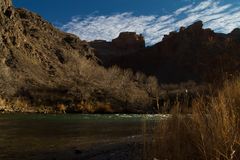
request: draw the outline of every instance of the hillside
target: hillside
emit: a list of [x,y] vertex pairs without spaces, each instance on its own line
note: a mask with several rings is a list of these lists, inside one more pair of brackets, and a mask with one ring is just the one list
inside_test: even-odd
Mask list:
[[40,92],[46,90],[56,90],[53,92],[62,92],[61,86],[68,85],[64,82],[67,78],[66,73],[72,70],[71,67],[77,65],[76,58],[81,57],[85,57],[94,59],[94,56],[88,44],[77,37],[73,35],[62,32],[55,28],[49,23],[36,14],[23,9],[16,9],[12,6],[10,0],[1,1],[1,10],[0,15],[1,19],[0,32],[1,34],[0,39],[1,47],[0,45],[1,55],[1,93],[9,95],[19,94],[17,92],[32,90],[39,90]]
[[[117,67],[107,69],[97,64],[98,61],[94,54],[94,49],[85,41],[80,40],[77,36],[63,32],[57,29],[38,15],[24,9],[17,9],[13,7],[10,0],[5,0],[0,2],[0,48],[1,52],[0,59],[0,94],[2,98],[0,110],[6,110],[5,105],[10,106],[11,110],[19,110],[31,106],[36,106],[36,108],[49,106],[55,110],[73,112],[145,112],[153,104],[152,91],[151,85],[158,87],[156,80],[142,75],[135,76],[130,70],[122,70]],[[142,77],[140,81],[139,77]]]

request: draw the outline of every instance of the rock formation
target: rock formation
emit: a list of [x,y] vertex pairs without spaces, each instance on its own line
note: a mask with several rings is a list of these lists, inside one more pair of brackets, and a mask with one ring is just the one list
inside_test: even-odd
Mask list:
[[97,40],[90,42],[90,45],[95,49],[95,53],[97,57],[98,57],[102,60],[102,64],[106,66],[111,62],[109,62],[114,56],[117,60],[117,58],[124,55],[128,55],[136,52],[140,50],[145,48],[145,41],[143,36],[141,35],[139,35],[134,32],[121,32],[118,37],[112,40],[112,42],[108,42],[103,40]]
[[[17,9],[13,7],[10,0],[0,0],[0,95],[8,98],[17,97],[25,97],[32,102],[42,104],[47,103],[51,105],[52,102],[57,103],[62,101],[72,104],[73,101],[81,101],[80,109],[85,101],[98,102],[110,102],[116,106],[122,103],[125,107],[131,104],[131,110],[133,106],[150,106],[152,102],[148,98],[153,99],[147,91],[147,77],[141,74],[135,77],[132,72],[128,70],[124,71],[118,68],[106,69],[98,64],[100,61],[103,66],[108,67],[115,65],[125,68],[129,68],[137,72],[142,72],[148,75],[155,75],[161,83],[179,83],[191,80],[200,83],[209,83],[219,82],[230,75],[238,73],[240,69],[240,30],[236,29],[228,34],[224,34],[216,33],[210,29],[202,29],[203,25],[201,21],[197,22],[186,28],[182,27],[178,32],[174,31],[165,36],[161,42],[149,47],[145,47],[144,37],[133,32],[128,32],[120,33],[119,37],[109,42],[101,40],[97,40],[89,43],[80,39],[76,35],[65,33],[55,28],[48,22],[44,20],[38,15],[24,9]],[[158,88],[157,81],[154,77],[151,81],[155,89]],[[142,99],[138,100],[140,94]],[[124,85],[119,88],[119,84]]]
[[[62,112],[71,112],[92,113],[96,112],[100,113],[125,112],[132,112],[137,113],[146,111],[150,105],[155,104],[146,89],[148,84],[146,85],[134,77],[131,71],[124,71],[116,67],[115,68],[107,69],[97,63],[99,61],[94,54],[95,50],[85,41],[80,40],[77,36],[63,32],[57,29],[38,15],[24,9],[17,9],[11,6],[11,1],[1,1],[0,20],[0,100],[5,99],[0,102],[8,102],[5,104],[0,104],[0,111],[23,111],[30,106],[34,106],[29,111],[38,111],[41,107],[45,113],[45,107]],[[134,36],[125,42],[116,42],[115,44],[126,43],[130,45],[137,45],[137,47],[144,47],[144,45],[139,46],[138,41],[142,41],[140,36],[131,33],[129,37]],[[113,48],[122,52],[126,50],[122,46],[114,46]],[[102,41],[96,41],[96,44],[106,44],[106,48],[110,43]],[[156,80],[152,79],[152,83],[157,84]]]
[[116,48],[123,49],[128,51],[128,50],[133,52],[137,50],[141,49],[145,47],[145,41],[142,35],[138,35],[134,32],[123,32],[119,34],[119,38],[118,36],[117,38],[112,40],[113,47],[114,45]]
[[192,80],[200,83],[207,82],[218,82],[222,79],[228,76],[240,72],[240,33],[239,29],[234,29],[230,34],[224,34],[216,33],[210,29],[203,29],[203,23],[199,21],[186,28],[184,27],[180,28],[179,32],[172,32],[167,35],[165,35],[162,41],[152,46],[136,50],[137,51],[131,53],[120,56],[121,57],[108,56],[108,62],[105,66],[119,65],[123,68],[131,68],[137,72],[140,71],[149,75],[153,75],[157,76],[160,82],[167,83],[177,83]]
[[16,9],[10,4],[12,4],[10,0],[1,0],[0,3],[1,10],[0,11],[0,52],[1,50],[0,59],[0,91],[1,95],[11,95],[11,96],[20,94],[20,92],[25,92],[36,90],[46,92],[43,90],[54,90],[54,92],[62,92],[58,85],[64,86],[69,85],[64,82],[66,74],[64,73],[71,73],[72,66],[77,65],[76,59],[79,57],[85,57],[89,59],[95,59],[92,49],[87,42],[80,40],[77,36],[62,32],[54,27],[49,23],[36,14],[23,9]]

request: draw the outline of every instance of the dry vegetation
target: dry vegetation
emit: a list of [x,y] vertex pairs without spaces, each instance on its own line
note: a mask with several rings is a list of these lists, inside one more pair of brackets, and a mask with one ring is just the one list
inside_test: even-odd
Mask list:
[[0,100],[0,112],[3,113],[19,112],[28,113],[60,113],[65,113],[62,109],[61,111],[57,109],[58,105],[55,109],[49,106],[40,105],[38,106],[33,106],[28,100],[21,98],[16,98],[9,100],[6,99],[1,97]]
[[[79,113],[153,113],[168,112],[172,106],[172,102],[176,100],[176,95],[179,93],[188,89],[189,91],[196,88],[196,84],[189,82],[177,85],[159,85],[157,79],[153,76],[148,77],[144,74],[139,72],[135,73],[130,69],[120,69],[119,67],[115,66],[108,68],[101,67],[95,60],[87,59],[85,56],[73,55],[66,58],[66,62],[61,66],[67,69],[61,71],[58,75],[54,76],[54,80],[49,80],[47,85],[43,79],[34,77],[31,80],[27,79],[23,81],[29,81],[29,84],[15,83],[14,78],[10,81],[6,73],[2,77],[0,74],[0,94],[9,101],[11,101],[12,106],[10,108],[14,111],[21,111],[21,108],[29,108],[36,109],[53,107],[48,111],[52,111],[62,113],[72,112]],[[180,95],[181,99],[189,99],[184,95]],[[43,86],[35,88],[35,84],[40,84]],[[3,71],[3,67],[0,70]]]
[[153,139],[147,137],[148,139],[144,144],[144,159],[151,159],[155,158],[161,160],[161,159],[182,160],[194,159],[207,160],[238,160],[240,157],[240,79],[232,82],[226,82],[223,89],[219,91],[218,95],[210,98],[209,102],[202,98],[196,99],[193,105],[193,113],[190,115],[183,115],[178,112],[180,106],[177,104],[170,119],[164,121],[160,121],[154,129],[154,135]]
[[[173,86],[171,85],[159,85],[156,77],[152,76],[147,76],[144,74],[139,72],[135,73],[130,69],[120,69],[119,67],[115,66],[109,68],[105,68],[99,65],[94,61],[88,60],[84,57],[78,58],[74,56],[72,60],[77,62],[69,64],[67,63],[64,65],[72,65],[65,68],[71,68],[71,71],[67,71],[64,73],[65,77],[63,84],[67,84],[67,86],[61,86],[68,89],[67,94],[75,96],[76,102],[73,102],[77,105],[68,107],[67,111],[71,111],[84,112],[88,112],[93,113],[99,111],[110,113],[114,112],[129,113],[156,113],[163,112],[163,107],[168,108],[164,110],[168,110],[173,105],[166,102],[175,101],[176,95],[187,89],[192,90],[197,88],[195,83],[189,82]],[[190,97],[183,97],[186,95],[180,95],[179,97],[188,99]],[[101,104],[101,109],[98,108],[99,104]],[[72,64],[78,64],[74,66]],[[74,104],[71,101],[70,104]],[[104,103],[105,105],[105,110],[104,107]]]
[[[130,69],[123,70],[116,66],[107,69],[97,64],[95,60],[90,60],[83,56],[76,55],[72,55],[72,57],[68,57],[63,67],[67,69],[62,71],[62,72],[55,76],[53,81],[49,80],[49,84],[44,84],[45,82],[38,78],[35,83],[43,84],[43,86],[39,88],[33,88],[25,84],[22,86],[17,86],[11,81],[7,81],[4,76],[0,77],[1,82],[0,85],[0,95],[12,102],[10,107],[14,109],[19,108],[27,108],[33,106],[50,106],[58,112],[63,113],[67,112],[88,113],[117,113],[121,112],[128,113],[144,113],[148,112],[159,111],[159,87],[157,79],[154,77],[148,77],[141,73],[134,74]],[[9,86],[6,90],[6,84],[12,84]]]
[[[134,74],[130,69],[123,70],[118,67],[114,66],[107,69],[97,64],[93,61],[87,60],[83,58],[75,58],[77,66],[71,66],[72,71],[66,72],[66,79],[68,86],[65,87],[69,89],[68,94],[75,95],[78,101],[76,105],[69,108],[75,110],[92,113],[96,111],[108,112],[110,113],[114,111],[117,112],[145,112],[151,110],[157,110],[158,108],[157,101],[159,93],[158,94],[159,89],[158,82],[155,77],[148,77],[141,73]],[[68,78],[73,77],[75,78]]]

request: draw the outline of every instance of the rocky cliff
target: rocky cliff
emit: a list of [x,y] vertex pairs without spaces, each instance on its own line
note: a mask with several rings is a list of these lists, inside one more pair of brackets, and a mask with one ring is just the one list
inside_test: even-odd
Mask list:
[[95,59],[92,49],[87,42],[81,40],[75,35],[65,33],[55,28],[49,23],[36,14],[23,9],[17,9],[12,6],[11,0],[1,0],[0,3],[1,10],[0,11],[0,52],[1,50],[0,59],[0,92],[2,96],[17,96],[23,92],[26,92],[23,94],[32,94],[28,92],[36,90],[35,94],[43,94],[48,90],[54,93],[62,93],[68,85],[65,81],[69,78],[66,73],[72,73],[74,75],[73,67],[78,65],[77,59],[83,57],[90,59]]
[[[102,112],[131,112],[138,113],[147,111],[150,105],[155,104],[154,99],[149,96],[152,90],[148,91],[150,85],[158,87],[157,82],[154,78],[150,78],[148,83],[144,83],[139,79],[129,70],[125,71],[117,67],[107,69],[97,64],[98,60],[95,55],[96,49],[94,49],[85,41],[83,41],[76,36],[71,34],[65,33],[55,28],[40,16],[24,9],[17,9],[11,6],[11,1],[1,1],[0,20],[0,111],[24,111],[31,106],[37,106],[27,110],[35,111],[42,107],[45,113],[45,107],[62,111],[87,113]],[[127,50],[130,54],[137,48],[144,48],[144,42],[142,37],[132,33],[125,33],[120,35],[119,39],[114,40],[114,44],[109,47],[107,42],[101,41],[96,41],[95,44],[103,44],[107,47],[116,49],[122,53]],[[142,75],[147,81],[147,77]]]
[[117,38],[112,40],[112,45],[116,47],[117,48],[122,49],[127,51],[131,51],[133,52],[137,50],[141,49],[145,47],[145,41],[143,36],[142,35],[138,35],[134,32],[123,32],[119,34],[119,38],[118,36]]
[[131,68],[137,72],[140,71],[149,75],[156,75],[161,83],[177,83],[192,80],[200,83],[207,82],[218,82],[223,79],[238,73],[240,70],[240,29],[234,29],[230,34],[224,34],[216,33],[210,29],[203,29],[203,25],[201,21],[199,21],[186,28],[182,27],[178,32],[172,32],[167,35],[165,35],[162,41],[152,46],[138,49],[133,53],[126,54],[116,58],[113,55],[112,58],[108,57],[108,64],[105,64],[106,66],[117,65],[123,68]]
[[145,48],[145,41],[143,36],[141,35],[139,35],[134,32],[121,32],[118,37],[109,42],[102,40],[97,40],[90,42],[91,48],[92,46],[95,50],[95,55],[100,59],[101,59],[103,65],[108,66],[113,58],[117,59],[122,56],[124,55],[128,55]]

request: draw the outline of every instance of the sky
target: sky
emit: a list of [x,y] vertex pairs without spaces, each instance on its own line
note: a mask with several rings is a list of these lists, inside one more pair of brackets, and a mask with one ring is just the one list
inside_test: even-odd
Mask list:
[[182,26],[187,26],[201,19],[204,23],[204,28],[210,28],[217,32],[227,33],[231,32],[234,28],[240,28],[240,0],[13,0],[14,6],[26,8],[39,14],[54,25],[64,31],[78,35],[83,40],[91,41],[93,40],[100,39],[110,41],[118,36],[120,32],[129,31],[144,35],[147,45],[152,45],[160,41],[164,35],[177,30]]

